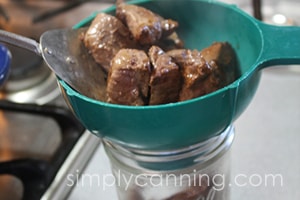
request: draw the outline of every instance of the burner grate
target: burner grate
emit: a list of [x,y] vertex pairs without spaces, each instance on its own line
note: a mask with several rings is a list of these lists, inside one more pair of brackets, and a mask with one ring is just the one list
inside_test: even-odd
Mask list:
[[38,159],[28,158],[16,159],[0,163],[0,174],[11,175],[16,177],[23,182],[23,200],[31,200],[40,199],[47,189],[55,177],[58,171],[78,140],[85,130],[83,126],[76,119],[69,110],[63,107],[49,105],[21,104],[16,103],[4,100],[0,100],[0,109],[5,111],[20,112],[50,117],[54,119],[61,129],[62,141],[54,154],[49,161]]

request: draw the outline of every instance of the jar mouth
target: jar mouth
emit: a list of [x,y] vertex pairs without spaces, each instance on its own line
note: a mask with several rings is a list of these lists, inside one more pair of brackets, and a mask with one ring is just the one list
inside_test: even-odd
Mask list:
[[231,124],[220,134],[209,139],[198,143],[197,144],[178,149],[162,151],[151,151],[136,149],[125,147],[110,141],[104,138],[103,143],[105,149],[107,153],[110,158],[123,163],[137,167],[150,168],[167,169],[172,168],[189,166],[195,164],[199,164],[204,163],[210,160],[220,156],[229,149],[233,141],[234,135],[234,128]]

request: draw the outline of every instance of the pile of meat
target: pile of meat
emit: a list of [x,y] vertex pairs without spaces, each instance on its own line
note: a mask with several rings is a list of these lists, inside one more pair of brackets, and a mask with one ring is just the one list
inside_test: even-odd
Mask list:
[[235,80],[236,59],[235,52],[228,42],[216,42],[201,51],[195,50],[184,49],[183,43],[177,35],[176,30],[179,24],[175,21],[171,19],[165,19],[157,14],[145,8],[135,5],[131,5],[123,3],[118,3],[115,16],[103,13],[99,13],[92,22],[84,36],[83,40],[86,47],[93,57],[96,62],[102,67],[107,74],[107,102],[126,105],[154,105],[182,101],[201,96],[221,88]]

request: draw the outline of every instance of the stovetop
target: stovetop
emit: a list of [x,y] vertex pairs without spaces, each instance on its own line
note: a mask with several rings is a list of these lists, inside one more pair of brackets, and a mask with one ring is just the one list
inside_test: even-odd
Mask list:
[[[23,166],[30,162],[37,166],[35,171],[29,168],[22,172],[22,179],[33,179],[27,175],[33,172],[39,178],[34,179],[41,186],[37,199],[66,199],[70,200],[89,199],[117,199],[114,186],[109,182],[105,186],[103,180],[111,177],[109,163],[99,139],[80,127],[69,112],[59,94],[57,99],[45,105],[26,105],[25,111],[17,114],[13,110],[7,111],[0,110],[0,161],[16,158]],[[232,178],[245,177],[248,182],[242,186],[232,185],[232,199],[250,199],[271,199],[275,200],[288,199],[299,199],[300,195],[299,170],[300,160],[298,155],[300,151],[300,128],[299,124],[300,118],[300,66],[281,66],[265,69],[262,74],[262,79],[256,95],[249,107],[235,123],[236,131],[236,137],[231,151],[232,157]],[[0,177],[0,199],[20,199],[24,188],[19,180],[14,177],[5,175]],[[65,13],[60,16],[74,24],[79,21],[72,16],[83,18],[95,11],[109,6],[109,4],[93,2],[71,10],[72,14]],[[292,4],[282,4],[289,1],[275,1],[265,0],[268,4],[264,9],[265,19],[274,23],[274,13],[270,6],[272,1],[272,6],[278,8],[280,13],[295,13]],[[283,176],[283,186],[276,181],[276,185],[263,185],[264,183],[254,186],[249,183],[251,176],[257,185],[257,178],[269,175],[279,174]],[[65,126],[66,120],[78,128],[80,134],[69,133],[69,137],[79,139],[66,145],[62,141],[61,126]],[[59,161],[52,161],[53,155],[61,151],[58,149],[69,149],[68,145],[73,146],[72,150],[59,156]],[[225,2],[236,3],[250,13],[252,12],[250,7],[245,5],[245,1],[231,0],[224,0]],[[89,178],[82,180],[80,174],[101,178],[91,183]],[[39,114],[34,111],[28,115],[28,108],[38,110],[43,106],[47,110]],[[63,165],[57,169],[53,169],[49,164],[59,162]],[[39,173],[47,168],[51,169],[44,179],[38,179],[46,176]],[[63,119],[52,119],[53,115],[64,116]],[[23,128],[19,124],[25,124],[28,129],[24,132]],[[9,170],[14,174],[15,165]],[[1,101],[0,103],[6,104],[9,102]],[[31,195],[28,199],[35,199]],[[61,18],[53,18],[54,21]],[[77,183],[72,181],[77,179]],[[27,187],[31,187],[30,183]]]

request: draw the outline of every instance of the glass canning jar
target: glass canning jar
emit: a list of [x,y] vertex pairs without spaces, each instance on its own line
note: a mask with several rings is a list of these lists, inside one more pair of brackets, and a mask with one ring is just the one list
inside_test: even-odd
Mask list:
[[144,151],[125,148],[110,141],[104,140],[103,144],[110,161],[112,172],[114,176],[119,200],[212,200],[228,200],[230,193],[230,155],[229,150],[233,141],[234,135],[234,130],[233,126],[229,126],[226,130],[217,136],[201,142],[195,145],[180,149],[164,151]]

